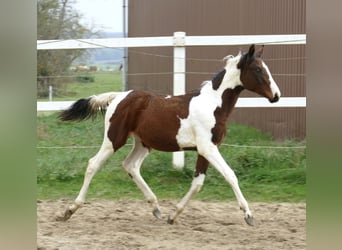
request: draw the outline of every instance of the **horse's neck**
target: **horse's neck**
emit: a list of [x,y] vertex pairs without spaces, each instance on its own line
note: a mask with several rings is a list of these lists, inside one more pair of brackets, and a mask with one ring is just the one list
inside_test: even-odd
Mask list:
[[221,98],[222,102],[221,107],[218,107],[215,112],[220,115],[220,116],[225,122],[228,118],[233,109],[234,108],[240,94],[244,87],[238,86],[233,89],[227,88],[229,89],[224,90],[221,96]]
[[213,80],[213,89],[216,90],[221,99],[221,107],[218,107],[215,113],[220,113],[220,116],[225,122],[232,111],[243,88],[240,78],[240,74],[237,70],[235,65],[234,67],[227,67],[216,76]]

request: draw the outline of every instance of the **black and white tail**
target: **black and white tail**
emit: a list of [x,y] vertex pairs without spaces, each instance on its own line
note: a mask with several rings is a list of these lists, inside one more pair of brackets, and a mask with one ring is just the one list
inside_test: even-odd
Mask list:
[[67,109],[63,111],[59,114],[59,118],[63,121],[80,121],[91,118],[95,118],[98,112],[100,111],[104,113],[107,107],[121,92],[109,92],[101,94],[88,97],[90,98],[82,99],[78,100],[74,103]]

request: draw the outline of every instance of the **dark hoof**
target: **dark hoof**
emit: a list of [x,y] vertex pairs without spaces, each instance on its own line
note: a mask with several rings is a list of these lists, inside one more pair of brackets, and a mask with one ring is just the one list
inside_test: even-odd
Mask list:
[[251,226],[254,226],[254,220],[252,216],[248,215],[245,217],[245,219],[246,223]]
[[153,211],[153,215],[158,219],[162,219],[160,210],[157,208],[156,207]]
[[174,224],[174,220],[169,218],[171,217],[169,215],[167,222],[168,224],[173,225]]
[[57,215],[56,217],[56,221],[66,221],[72,216],[73,212],[71,210],[67,209],[64,213],[65,214],[61,216]]

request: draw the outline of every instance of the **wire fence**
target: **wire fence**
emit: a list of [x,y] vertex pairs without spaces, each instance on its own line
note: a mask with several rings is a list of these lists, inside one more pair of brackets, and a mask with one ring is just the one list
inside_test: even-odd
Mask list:
[[[168,59],[170,60],[179,59],[183,59],[185,58],[179,58],[172,55],[154,53],[146,52],[141,51],[130,48],[129,53],[139,54],[140,55],[149,56]],[[131,76],[135,76],[158,75],[173,75],[175,72],[171,71],[169,72],[133,72],[125,74]],[[276,62],[300,60],[306,60],[306,57],[283,57],[281,58],[262,58],[266,62]],[[184,60],[194,62],[222,62],[225,60],[222,58],[195,58],[187,57]],[[50,76],[37,76],[38,79],[46,79],[67,78],[74,78],[80,76],[78,75],[85,72],[80,72],[77,74],[73,74]],[[273,76],[300,77],[306,77],[306,73],[272,73]],[[75,39],[75,40],[80,42],[98,46],[101,48],[110,48],[110,49],[123,51],[123,48],[114,48],[103,45],[98,43],[86,41]],[[176,72],[176,73],[180,74],[191,75],[213,75],[218,72],[191,72]],[[39,44],[54,43],[62,42],[64,40],[59,40],[57,41],[52,41],[42,42]],[[111,72],[101,71],[101,73],[113,73]],[[86,72],[91,74],[91,71]]]
[[[179,74],[192,75],[213,75],[217,73],[218,72],[141,72],[137,73],[127,73],[128,76],[136,76],[155,75],[172,75],[175,73]],[[71,75],[67,75],[47,76],[37,76],[38,79],[44,79],[71,78],[75,78],[79,77],[79,74],[75,74]],[[306,74],[284,73],[272,73],[272,76],[277,76],[296,77],[306,77]],[[105,74],[109,74],[112,72],[100,72]]]

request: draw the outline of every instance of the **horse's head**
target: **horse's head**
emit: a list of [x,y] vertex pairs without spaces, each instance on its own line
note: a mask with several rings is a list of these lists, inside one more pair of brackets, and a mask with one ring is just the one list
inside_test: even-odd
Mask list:
[[237,67],[240,71],[240,80],[244,88],[256,93],[262,96],[267,98],[271,102],[277,102],[281,95],[280,91],[278,87],[271,74],[269,69],[261,57],[263,53],[263,45],[259,50],[255,51],[255,45],[251,45],[248,52],[241,55]]

